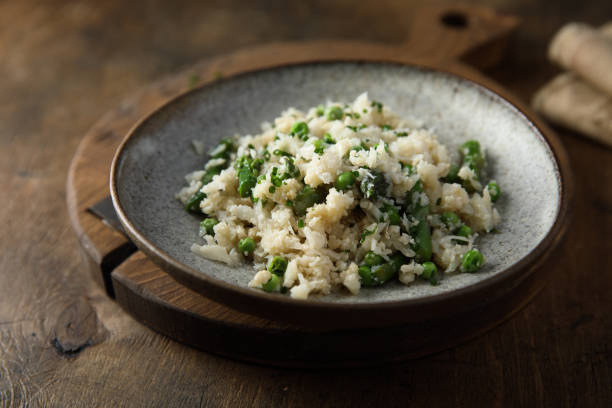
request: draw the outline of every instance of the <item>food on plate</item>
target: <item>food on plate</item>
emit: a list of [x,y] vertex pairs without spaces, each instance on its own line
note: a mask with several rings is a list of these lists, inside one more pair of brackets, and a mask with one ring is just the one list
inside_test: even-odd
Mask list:
[[212,150],[203,170],[194,171],[186,176],[187,185],[176,195],[188,211],[205,216],[199,226],[203,244],[194,243],[191,248],[195,254],[231,265],[245,261],[254,263],[255,273],[248,286],[270,292],[288,292],[291,297],[305,299],[311,294],[326,294],[337,290],[357,295],[362,287],[376,287],[395,279],[408,286],[418,279],[436,285],[445,274],[477,272],[486,260],[474,244],[478,235],[492,231],[500,221],[500,215],[493,205],[501,196],[501,189],[495,180],[485,184],[486,163],[484,150],[476,140],[466,140],[459,148],[459,161],[453,162],[448,150],[432,132],[398,116],[380,102],[371,100],[365,92],[350,104],[332,102],[302,111],[290,107],[271,123],[263,122],[261,133],[224,139]]

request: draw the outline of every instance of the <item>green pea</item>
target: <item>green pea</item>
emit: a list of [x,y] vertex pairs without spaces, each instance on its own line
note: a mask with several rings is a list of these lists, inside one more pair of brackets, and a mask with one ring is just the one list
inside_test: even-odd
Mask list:
[[308,208],[321,201],[323,196],[317,192],[318,191],[307,185],[295,196],[294,202],[293,209],[296,216],[301,217],[305,215]]
[[373,266],[381,264],[385,262],[384,258],[380,255],[372,251],[369,251],[364,257],[364,263],[369,266]]
[[315,112],[318,117],[320,117],[324,115],[324,111],[325,109],[323,105],[318,105]]
[[453,231],[461,225],[461,222],[458,216],[453,212],[444,212],[440,217],[441,221],[446,225],[449,230]]
[[283,275],[286,270],[288,263],[287,259],[281,256],[274,256],[270,262],[268,263],[267,270],[272,273],[279,276]]
[[382,210],[383,212],[387,214],[389,221],[390,225],[400,225],[401,223],[401,218],[400,216],[397,208],[391,205],[385,205]]
[[339,190],[345,190],[349,188],[355,183],[356,179],[355,174],[354,176],[353,172],[347,171],[339,175],[337,179],[336,186]]
[[200,227],[204,230],[205,230],[208,235],[213,235],[214,237],[214,226],[218,224],[220,222],[215,218],[210,217],[212,218],[207,218],[202,221],[201,220]]
[[487,186],[491,199],[492,202],[496,202],[499,198],[501,194],[501,191],[497,183],[493,182],[490,182]]
[[291,127],[290,132],[290,134],[302,138],[308,135],[309,131],[309,129],[308,125],[304,122],[297,122]]
[[240,252],[245,255],[249,255],[252,254],[255,249],[255,244],[254,240],[250,237],[245,237],[239,241],[238,246],[239,252]]
[[190,212],[198,213],[202,213],[200,206],[202,200],[206,198],[206,194],[200,191],[198,191],[189,199],[185,205],[185,209]]
[[358,270],[358,273],[360,277],[361,284],[365,287],[375,286],[371,272],[371,270],[370,266],[365,265],[361,265]]
[[344,116],[344,112],[342,108],[337,106],[333,106],[329,108],[328,108],[326,116],[327,120],[333,121],[334,120],[340,120]]
[[464,254],[461,265],[461,271],[464,272],[473,273],[477,271],[482,265],[484,261],[484,258],[481,252],[476,249],[471,249]]
[[456,233],[456,235],[464,237],[466,237],[466,238],[472,235],[472,229],[468,226],[464,224],[460,226]]
[[267,292],[279,292],[281,289],[281,284],[279,276],[275,274],[271,274],[270,280],[262,285],[262,289]]
[[422,265],[424,269],[421,275],[422,278],[428,280],[432,285],[436,285],[438,283],[437,276],[437,268],[436,266],[433,262],[429,261],[428,262],[424,262]]

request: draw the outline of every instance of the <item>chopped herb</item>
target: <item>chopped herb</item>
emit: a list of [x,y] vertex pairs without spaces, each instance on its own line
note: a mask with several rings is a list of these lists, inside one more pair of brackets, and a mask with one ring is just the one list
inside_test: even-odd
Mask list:
[[323,140],[319,139],[317,139],[313,144],[315,148],[314,151],[316,153],[320,155],[323,154],[325,148],[325,144]]
[[262,152],[262,157],[263,157],[265,161],[269,161],[271,156],[269,151],[267,149]]
[[276,189],[276,187],[274,186],[270,186],[269,189],[269,193],[273,193],[271,194],[275,193]]
[[286,206],[289,207],[293,207],[293,201],[291,200],[287,200],[286,202]]
[[408,136],[408,132],[402,131],[404,132],[395,132],[397,137],[404,137]]
[[383,131],[387,131],[392,129],[390,125],[386,124],[382,125],[381,124],[381,128]]
[[323,141],[326,143],[331,144],[335,144],[336,142],[331,136],[329,133],[325,133],[323,137]]
[[352,126],[348,125],[346,127],[354,131],[355,132],[357,132],[367,127],[365,124],[360,124],[356,126]]
[[273,152],[274,155],[279,156],[294,157],[291,154],[285,151],[279,149],[275,149]]
[[375,233],[377,229],[375,226],[373,230],[367,230],[367,229],[362,232],[360,236],[360,244],[361,244],[365,241],[366,237]]
[[305,224],[304,225],[304,221],[303,219],[299,219],[297,225],[298,223],[298,228],[303,228]]
[[377,112],[380,113],[381,113],[383,108],[383,104],[377,101],[372,101],[371,106],[371,107],[376,108]]

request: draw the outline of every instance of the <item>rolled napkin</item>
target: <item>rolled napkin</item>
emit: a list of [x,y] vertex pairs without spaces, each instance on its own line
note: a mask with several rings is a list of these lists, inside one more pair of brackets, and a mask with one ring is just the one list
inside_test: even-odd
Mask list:
[[[536,93],[532,101],[534,109],[553,122],[577,131],[612,147],[612,88],[609,94],[597,87],[604,83],[612,87],[612,61],[605,72],[597,61],[589,66],[589,61],[595,60],[599,61],[612,60],[612,21],[596,31],[582,25],[574,23],[567,25],[556,35],[551,44],[549,52],[551,59],[576,71],[560,74]],[[593,42],[584,42],[587,37]],[[608,45],[604,42],[609,42],[611,46],[608,51]],[[605,54],[598,59],[596,55]]]
[[570,23],[562,28],[553,39],[549,48],[549,58],[568,70],[576,73],[602,91],[612,95],[612,39],[606,32],[612,28],[612,22],[598,30],[587,25],[578,23]]

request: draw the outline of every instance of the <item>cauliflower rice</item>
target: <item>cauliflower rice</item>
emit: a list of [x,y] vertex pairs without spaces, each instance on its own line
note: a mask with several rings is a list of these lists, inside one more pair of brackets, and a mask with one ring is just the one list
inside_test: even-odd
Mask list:
[[484,153],[476,141],[466,142],[461,149],[461,163],[454,165],[447,149],[430,131],[417,127],[363,93],[351,105],[333,102],[303,112],[290,107],[271,123],[262,123],[262,133],[226,139],[210,153],[211,157],[205,168],[186,175],[187,184],[176,196],[190,211],[205,214],[200,233],[205,243],[192,245],[191,250],[202,257],[232,265],[252,260],[256,272],[248,286],[269,291],[289,292],[291,297],[305,299],[311,294],[326,294],[338,290],[357,295],[362,286],[378,286],[395,277],[408,286],[421,277],[436,285],[442,273],[473,272],[483,263],[482,255],[473,247],[477,234],[489,232],[499,223],[500,217],[492,202],[499,197],[499,187],[493,182],[483,185]]

